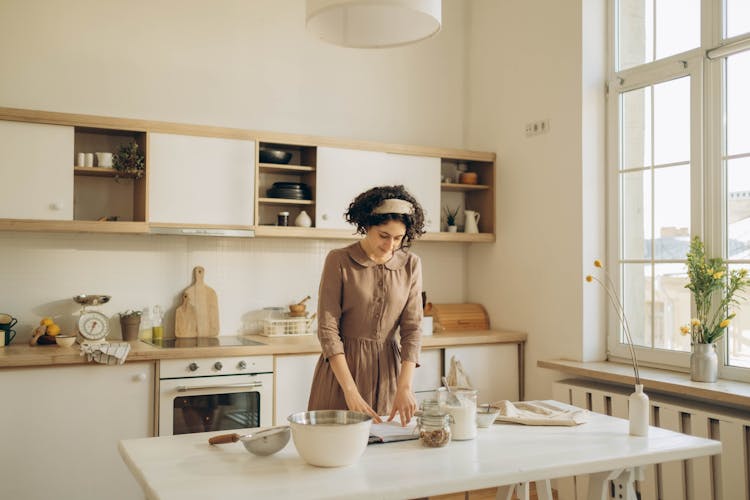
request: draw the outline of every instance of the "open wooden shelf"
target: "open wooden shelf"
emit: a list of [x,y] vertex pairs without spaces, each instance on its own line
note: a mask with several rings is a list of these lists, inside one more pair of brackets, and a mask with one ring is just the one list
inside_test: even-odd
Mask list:
[[259,203],[269,204],[274,205],[313,205],[315,201],[311,200],[285,199],[283,198],[267,198],[259,198]]
[[445,191],[458,192],[480,191],[489,189],[489,186],[485,185],[469,184],[445,183],[441,183],[441,189]]
[[296,175],[313,172],[315,171],[315,167],[310,166],[298,165],[270,164],[266,163],[259,163],[258,166],[261,171],[265,173],[272,173]]

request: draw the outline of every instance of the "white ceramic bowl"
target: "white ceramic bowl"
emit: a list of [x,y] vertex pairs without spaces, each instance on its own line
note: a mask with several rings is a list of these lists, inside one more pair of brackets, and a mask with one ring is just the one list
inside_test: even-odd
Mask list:
[[477,426],[480,428],[486,428],[493,424],[495,420],[499,414],[500,410],[498,408],[487,405],[480,405],[477,409],[476,418]]
[[55,338],[55,342],[56,342],[58,346],[65,347],[72,347],[76,340],[76,336],[72,336],[60,335],[58,334]]
[[370,416],[362,413],[344,410],[321,410],[295,413],[288,416],[288,420],[290,424],[294,444],[301,457],[309,464],[321,467],[336,467],[350,465],[357,461],[367,447],[372,420]]

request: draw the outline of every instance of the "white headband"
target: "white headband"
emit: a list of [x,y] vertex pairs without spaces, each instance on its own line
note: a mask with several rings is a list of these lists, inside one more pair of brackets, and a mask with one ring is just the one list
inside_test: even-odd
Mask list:
[[386,199],[371,212],[374,214],[386,214],[390,213],[397,214],[413,214],[413,205],[408,201],[400,199]]

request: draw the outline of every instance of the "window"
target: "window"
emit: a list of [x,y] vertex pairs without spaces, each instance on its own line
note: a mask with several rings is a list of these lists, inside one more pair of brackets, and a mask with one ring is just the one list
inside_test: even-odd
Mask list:
[[[622,298],[640,361],[685,367],[689,365],[690,338],[680,334],[679,327],[692,318],[685,259],[692,236],[701,236],[710,255],[722,255],[732,268],[750,267],[750,3],[745,0],[612,0],[612,60],[608,94],[609,122],[608,177],[609,203],[608,261]],[[720,347],[723,355],[722,378],[750,379],[750,301],[744,302]],[[628,358],[619,324],[614,317],[609,327],[608,350],[613,357]],[[715,19],[701,19],[701,11],[723,13]],[[715,47],[706,44],[711,39]]]

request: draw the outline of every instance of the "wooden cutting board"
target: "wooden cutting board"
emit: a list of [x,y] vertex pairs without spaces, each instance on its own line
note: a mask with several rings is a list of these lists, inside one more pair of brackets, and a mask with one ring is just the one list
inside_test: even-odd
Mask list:
[[214,337],[219,335],[219,324],[218,301],[216,292],[204,283],[204,267],[196,266],[193,271],[194,283],[183,292],[183,304],[176,309],[175,326],[175,337]]
[[441,326],[444,331],[481,330],[489,330],[489,319],[486,310],[481,304],[471,303],[462,303],[460,304],[433,304],[432,313],[435,321]]

